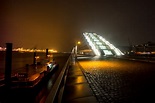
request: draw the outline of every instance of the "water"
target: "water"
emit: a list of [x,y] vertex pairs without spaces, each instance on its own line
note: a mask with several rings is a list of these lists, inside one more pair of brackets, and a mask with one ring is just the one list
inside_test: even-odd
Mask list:
[[[14,73],[19,69],[21,69],[27,65],[25,64],[33,64],[33,62],[34,58],[33,60],[34,53],[32,52],[12,52],[12,75]],[[0,51],[0,78],[3,78],[5,71],[5,55],[6,55],[5,51]],[[40,57],[39,60],[39,61],[45,59],[46,57],[46,53],[44,52],[40,52],[35,54]]]

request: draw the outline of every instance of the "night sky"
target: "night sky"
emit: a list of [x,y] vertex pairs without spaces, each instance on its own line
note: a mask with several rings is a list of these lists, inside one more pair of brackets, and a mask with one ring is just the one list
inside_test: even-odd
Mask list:
[[83,32],[95,32],[103,37],[112,43],[116,46],[129,46],[129,40],[131,44],[138,44],[145,43],[149,41],[154,42],[155,40],[155,3],[153,3],[153,0],[0,0],[0,46],[5,46],[5,43],[9,42],[13,43],[14,48],[18,47],[31,48],[35,47],[39,49],[53,48],[59,51],[71,51],[72,47],[74,46],[76,41],[81,40]]

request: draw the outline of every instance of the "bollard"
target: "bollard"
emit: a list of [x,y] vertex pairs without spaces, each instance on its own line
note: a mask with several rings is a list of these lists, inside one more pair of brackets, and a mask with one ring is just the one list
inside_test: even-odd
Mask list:
[[6,43],[6,50],[5,63],[5,85],[7,89],[9,89],[11,85],[11,76],[12,62],[12,43]]
[[33,60],[33,65],[36,65],[36,51],[34,51]]
[[46,49],[46,58],[48,58],[48,49]]

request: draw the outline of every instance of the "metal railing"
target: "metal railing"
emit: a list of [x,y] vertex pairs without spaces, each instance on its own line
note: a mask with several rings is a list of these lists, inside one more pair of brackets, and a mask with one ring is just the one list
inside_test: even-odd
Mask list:
[[70,55],[65,65],[59,75],[52,88],[49,94],[46,99],[45,103],[61,103],[63,95],[65,85],[68,71],[69,66],[70,67],[72,55]]

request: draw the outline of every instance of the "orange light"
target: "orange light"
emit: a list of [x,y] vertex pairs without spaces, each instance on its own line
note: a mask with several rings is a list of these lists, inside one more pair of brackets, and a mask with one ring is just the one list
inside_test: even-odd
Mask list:
[[41,57],[37,56],[34,58],[38,59]]
[[80,40],[79,42],[78,40],[77,44],[81,44]]

